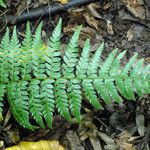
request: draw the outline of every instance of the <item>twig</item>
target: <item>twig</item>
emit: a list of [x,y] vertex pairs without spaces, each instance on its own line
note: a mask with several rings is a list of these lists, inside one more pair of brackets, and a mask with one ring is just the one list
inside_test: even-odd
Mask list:
[[103,1],[101,0],[73,0],[64,5],[57,4],[50,6],[45,5],[41,7],[34,8],[30,10],[27,11],[27,10],[21,13],[20,15],[16,16],[10,15],[2,16],[0,20],[3,24],[11,25],[21,23],[28,21],[34,20],[40,18],[38,17],[43,17],[41,18],[48,16],[60,13],[61,12],[63,12],[70,8],[73,8],[74,7],[86,5],[93,2]]

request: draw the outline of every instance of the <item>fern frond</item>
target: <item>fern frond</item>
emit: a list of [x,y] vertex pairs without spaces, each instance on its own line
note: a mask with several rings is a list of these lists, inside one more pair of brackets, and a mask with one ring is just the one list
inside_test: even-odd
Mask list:
[[88,68],[87,73],[88,77],[97,77],[97,70],[99,66],[100,59],[102,52],[104,48],[104,43],[101,44],[101,45],[97,50],[93,56],[93,57],[90,62]]
[[30,124],[29,121],[29,114],[28,99],[27,86],[28,82],[24,81],[21,82],[17,83],[18,82],[13,82],[8,84],[7,86],[8,94],[8,99],[11,109],[12,112],[18,122],[23,126],[31,130],[33,130],[36,128]]
[[40,126],[42,128],[44,128],[44,124],[42,118],[42,107],[43,109],[42,103],[40,97],[40,85],[39,87],[40,81],[38,80],[32,80],[29,84],[29,106],[30,112],[33,117]]
[[8,76],[9,78],[8,65],[8,59],[10,42],[9,33],[9,29],[7,28],[6,32],[0,44],[0,82],[5,83],[7,83],[9,81]]
[[88,80],[83,80],[82,83],[83,90],[85,95],[87,99],[92,105],[94,107],[97,109],[102,109],[102,106],[100,104],[96,95],[96,93],[93,86],[93,82],[94,81],[90,80],[86,79]]
[[41,83],[40,97],[42,105],[42,112],[45,119],[49,128],[53,127],[52,126],[52,122],[54,109],[55,105],[54,94],[53,86],[54,80],[48,79],[44,80]]
[[76,68],[76,73],[77,77],[82,78],[86,78],[87,74],[87,70],[89,62],[89,58],[90,46],[90,39],[87,39],[85,42],[82,53],[81,54],[80,58],[78,62],[78,64]]
[[51,77],[52,78],[59,78],[61,75],[60,69],[61,65],[61,50],[60,52],[61,48],[61,42],[60,44],[61,33],[62,19],[60,19],[55,29],[52,34],[52,35],[49,40],[49,45],[47,53],[45,55],[45,62],[46,60],[45,66],[47,75]]
[[58,110],[58,111],[60,114],[62,116],[67,120],[70,122],[71,122],[71,118],[69,112],[69,103],[67,94],[65,88],[66,90],[66,86],[67,80],[63,79],[57,79],[54,84],[54,94],[55,96],[56,106]]
[[2,110],[3,104],[3,98],[5,93],[6,87],[6,85],[4,84],[0,84],[0,116],[2,116],[2,112],[3,108]]
[[42,54],[43,54],[41,50],[42,50],[43,44],[41,36],[42,25],[42,21],[38,26],[35,32],[35,36],[33,40],[31,52],[32,52],[31,57],[32,57],[31,59],[32,67],[33,75],[37,78],[43,78],[43,75],[44,75],[45,78],[46,76],[47,75],[43,74],[44,70],[43,68],[42,70],[40,63],[41,65]]
[[81,29],[82,26],[79,26],[74,33],[67,46],[64,57],[63,58],[64,62],[62,68],[63,66],[63,76],[68,77],[66,78],[71,78],[75,76],[74,73],[74,69],[76,68],[74,68],[78,60],[78,40]]
[[19,63],[20,55],[20,46],[21,46],[17,37],[17,33],[16,28],[15,26],[13,32],[10,42],[10,44],[8,58],[8,66],[9,76],[10,80],[14,81],[18,81],[19,80],[20,66],[20,61]]
[[3,0],[0,0],[0,6],[5,7],[6,7],[6,6]]
[[112,51],[109,55],[105,61],[104,63],[103,61],[103,65],[102,65],[100,70],[99,71],[99,76],[102,77],[107,77],[110,75],[108,73],[112,64],[114,59],[117,52],[117,48],[116,50]]
[[80,80],[79,80],[73,79],[75,80],[70,80],[68,86],[68,90],[67,88],[69,103],[70,109],[72,113],[75,117],[77,120],[79,124],[80,122],[80,113],[82,98],[82,96],[80,84]]
[[32,67],[31,57],[32,53],[31,51],[32,47],[33,40],[32,37],[30,26],[29,22],[28,21],[26,28],[26,32],[25,37],[22,43],[21,50],[21,56],[22,54],[21,63],[21,70],[20,68],[21,74],[21,78],[25,80],[30,79],[31,79],[31,75],[30,75]]
[[101,57],[104,46],[103,42],[93,55],[90,51],[90,40],[87,39],[80,55],[78,51],[78,42],[81,26],[78,27],[67,45],[66,50],[63,55],[61,52],[61,32],[62,20],[60,19],[50,38],[49,37],[48,45],[44,44],[41,37],[42,23],[40,23],[35,32],[34,39],[32,36],[29,23],[27,24],[25,37],[21,46],[17,37],[16,28],[14,28],[12,37],[9,39],[9,32],[8,28],[0,43],[0,114],[2,113],[3,99],[6,95],[14,118],[23,126],[31,130],[37,129],[36,127],[30,123],[30,115],[42,129],[45,127],[44,121],[50,129],[52,126],[53,115],[55,110],[63,117],[71,123],[71,117],[74,116],[80,124],[80,112],[84,98],[89,103],[96,109],[104,109],[101,103],[102,99],[107,105],[111,105],[113,101],[120,104],[123,102],[122,97],[124,97],[129,100],[136,100],[135,93],[141,96],[150,93],[150,65],[144,66],[144,59],[137,60],[137,54],[134,55],[125,66],[121,66],[121,59],[126,55],[126,50],[117,55],[117,49],[113,50],[103,62],[101,61]]

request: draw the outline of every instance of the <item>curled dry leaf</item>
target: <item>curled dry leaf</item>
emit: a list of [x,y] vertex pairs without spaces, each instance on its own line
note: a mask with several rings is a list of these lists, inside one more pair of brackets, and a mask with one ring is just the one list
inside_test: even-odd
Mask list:
[[94,3],[91,4],[87,6],[87,10],[89,11],[90,15],[91,15],[96,18],[101,19],[102,19],[102,17],[97,10],[98,9],[99,11],[100,7],[100,6]]
[[64,147],[59,144],[59,141],[52,141],[40,140],[42,141],[34,142],[27,142],[23,141],[18,144],[18,145],[10,147],[11,148],[6,148],[6,150],[65,150]]
[[99,22],[100,21],[98,21],[92,16],[88,13],[85,13],[83,14],[85,18],[88,25],[95,28],[97,30],[98,30]]
[[142,20],[146,19],[145,18],[145,11],[144,4],[143,0],[122,0],[123,2],[126,6],[129,11],[136,17]]

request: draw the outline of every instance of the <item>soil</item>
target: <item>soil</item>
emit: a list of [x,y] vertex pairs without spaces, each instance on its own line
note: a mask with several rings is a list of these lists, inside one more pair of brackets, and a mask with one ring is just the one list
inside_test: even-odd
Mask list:
[[[0,143],[1,149],[17,144],[20,141],[36,141],[44,139],[47,140],[57,140],[64,146],[66,150],[150,150],[150,99],[149,94],[139,98],[136,94],[136,101],[127,101],[125,98],[123,105],[114,104],[111,106],[104,105],[105,110],[96,110],[87,103],[83,103],[82,114],[82,123],[80,124],[75,123],[70,124],[63,119],[56,115],[54,118],[53,129],[39,129],[34,132],[29,131],[19,126],[13,118],[9,109],[9,105],[5,102],[5,107],[3,115],[4,122],[0,123]],[[84,41],[88,36],[91,40],[91,51],[95,51],[99,44],[103,41],[105,42],[105,50],[102,58],[105,59],[106,57],[113,49],[118,48],[119,52],[127,49],[127,53],[121,62],[124,66],[136,51],[139,55],[139,58],[145,58],[145,65],[150,63],[150,0],[104,0],[102,1],[93,3],[89,5],[74,8],[62,13],[57,14],[46,18],[40,18],[31,22],[32,28],[33,34],[39,22],[43,20],[43,27],[42,36],[45,43],[56,25],[59,18],[62,17],[63,23],[62,43],[65,44],[77,26],[82,23],[83,27],[79,41],[79,46],[82,47]],[[28,1],[12,0],[6,0],[7,8],[3,9],[1,8],[0,12],[9,15],[16,15],[24,11],[27,7],[29,8],[38,7],[44,4],[52,5],[57,2],[48,2],[45,0]],[[26,23],[17,24],[19,38],[21,41],[24,36],[25,28]],[[1,25],[0,38],[4,35],[6,26]],[[13,26],[9,26],[12,32]]]

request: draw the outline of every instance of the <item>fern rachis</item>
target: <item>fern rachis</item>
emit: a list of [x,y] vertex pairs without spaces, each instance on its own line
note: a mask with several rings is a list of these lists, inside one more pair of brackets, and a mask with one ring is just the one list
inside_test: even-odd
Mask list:
[[104,43],[102,43],[96,52],[91,57],[90,50],[90,39],[86,40],[80,57],[78,51],[78,40],[81,29],[81,26],[78,27],[66,47],[66,50],[63,57],[61,53],[61,45],[60,41],[62,20],[60,19],[54,31],[51,36],[47,45],[43,44],[41,37],[41,32],[42,24],[39,25],[35,33],[34,39],[33,37],[32,39],[29,22],[27,26],[25,37],[21,45],[19,43],[16,32],[16,28],[15,27],[11,38],[9,38],[9,31],[8,28],[5,35],[1,41],[0,48],[0,113],[2,113],[4,95],[6,95],[11,108],[12,114],[21,125],[33,131],[37,127],[30,123],[30,116],[32,116],[40,126],[42,128],[44,128],[44,118],[49,128],[52,127],[53,114],[56,107],[59,114],[70,122],[72,115],[80,122],[80,111],[83,98],[84,96],[90,104],[97,109],[103,108],[99,100],[99,96],[103,99],[105,103],[111,105],[112,101],[119,103],[122,103],[122,96],[129,100],[135,99],[135,92],[140,96],[147,93],[150,93],[150,77],[149,73],[150,69],[150,65],[143,66],[144,59],[137,60],[137,54],[134,55],[124,67],[121,67],[120,62],[127,51],[124,51],[117,55],[117,49],[112,51],[103,63],[100,63],[100,59],[104,47]]

